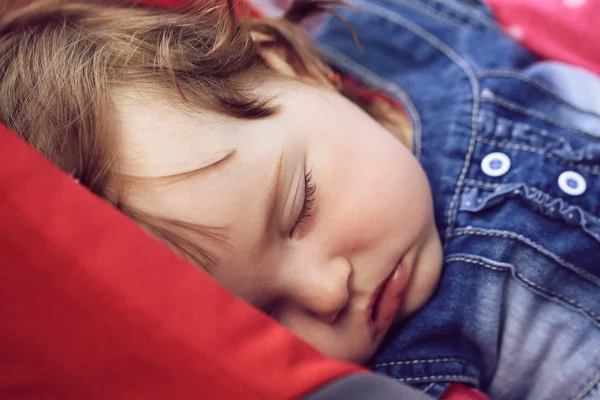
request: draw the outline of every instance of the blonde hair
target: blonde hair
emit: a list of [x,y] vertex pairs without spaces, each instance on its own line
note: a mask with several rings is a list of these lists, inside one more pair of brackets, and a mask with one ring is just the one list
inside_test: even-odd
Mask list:
[[254,19],[235,16],[231,2],[191,2],[181,8],[163,9],[120,1],[50,1],[42,0],[2,13],[0,20],[0,120],[22,137],[51,161],[99,196],[111,203],[147,230],[197,265],[208,270],[218,262],[202,243],[226,241],[222,229],[168,219],[142,212],[128,205],[123,195],[123,183],[119,175],[115,124],[111,118],[115,109],[110,95],[117,89],[141,83],[169,95],[177,94],[185,106],[205,108],[241,119],[267,118],[278,110],[271,100],[253,95],[252,84],[256,77],[274,73],[261,54],[262,49],[270,47],[284,50],[288,61],[301,75],[325,84],[333,72],[319,57],[316,49],[299,24],[308,15],[330,9],[338,0],[297,0],[282,19]]

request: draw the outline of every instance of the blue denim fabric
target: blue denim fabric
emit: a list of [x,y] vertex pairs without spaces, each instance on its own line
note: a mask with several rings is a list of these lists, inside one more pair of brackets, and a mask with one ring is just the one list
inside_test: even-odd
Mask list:
[[[600,399],[600,110],[600,80],[592,74],[562,64],[539,61],[500,31],[484,3],[474,0],[371,0],[355,2],[360,11],[342,10],[341,14],[356,28],[363,50],[356,46],[344,23],[329,18],[315,37],[323,55],[336,68],[397,99],[405,107],[414,125],[414,153],[424,167],[432,186],[436,222],[444,247],[444,273],[434,297],[421,311],[390,333],[382,349],[371,361],[370,367],[438,397],[452,381],[478,387],[494,399]],[[504,175],[492,176],[481,166],[485,156],[500,152],[510,159],[510,168]],[[571,195],[559,183],[559,176],[566,171],[577,172],[588,186],[582,195]]]

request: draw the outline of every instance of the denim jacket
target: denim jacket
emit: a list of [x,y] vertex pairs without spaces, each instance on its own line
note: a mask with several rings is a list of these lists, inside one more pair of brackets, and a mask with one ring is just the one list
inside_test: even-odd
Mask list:
[[413,150],[428,175],[433,193],[436,223],[444,246],[444,271],[436,293],[423,309],[389,334],[384,346],[371,361],[371,368],[439,397],[452,381],[477,387],[495,399],[600,399],[600,107],[600,79],[583,70],[553,62],[541,62],[500,30],[486,6],[478,0],[357,0],[358,11],[349,9],[339,11],[357,32],[363,49],[356,45],[346,26],[335,18],[327,19],[315,36],[321,52],[334,67],[391,96],[404,106],[414,126]]

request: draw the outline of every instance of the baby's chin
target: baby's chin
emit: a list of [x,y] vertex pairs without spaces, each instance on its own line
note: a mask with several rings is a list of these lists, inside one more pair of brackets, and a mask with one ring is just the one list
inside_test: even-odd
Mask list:
[[378,343],[371,342],[367,344],[363,343],[357,346],[346,346],[335,349],[330,347],[326,349],[318,348],[324,356],[338,361],[351,363],[364,365],[375,353],[379,349],[382,340],[380,339]]

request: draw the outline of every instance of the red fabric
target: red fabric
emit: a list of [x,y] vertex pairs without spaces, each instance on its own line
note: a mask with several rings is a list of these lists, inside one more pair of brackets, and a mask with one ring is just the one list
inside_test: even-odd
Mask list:
[[0,124],[0,399],[102,399],[290,399],[310,391],[342,375],[362,371],[361,367],[335,362],[324,358],[276,323],[228,293],[209,277],[139,229],[137,225],[76,183]]
[[536,53],[547,59],[557,60],[581,67],[600,75],[600,31],[597,26],[600,19],[600,0],[486,0],[492,9],[499,22],[508,33]]
[[470,388],[462,384],[455,383],[450,385],[448,389],[444,393],[440,399],[441,400],[488,400],[488,397],[482,392],[476,389]]

